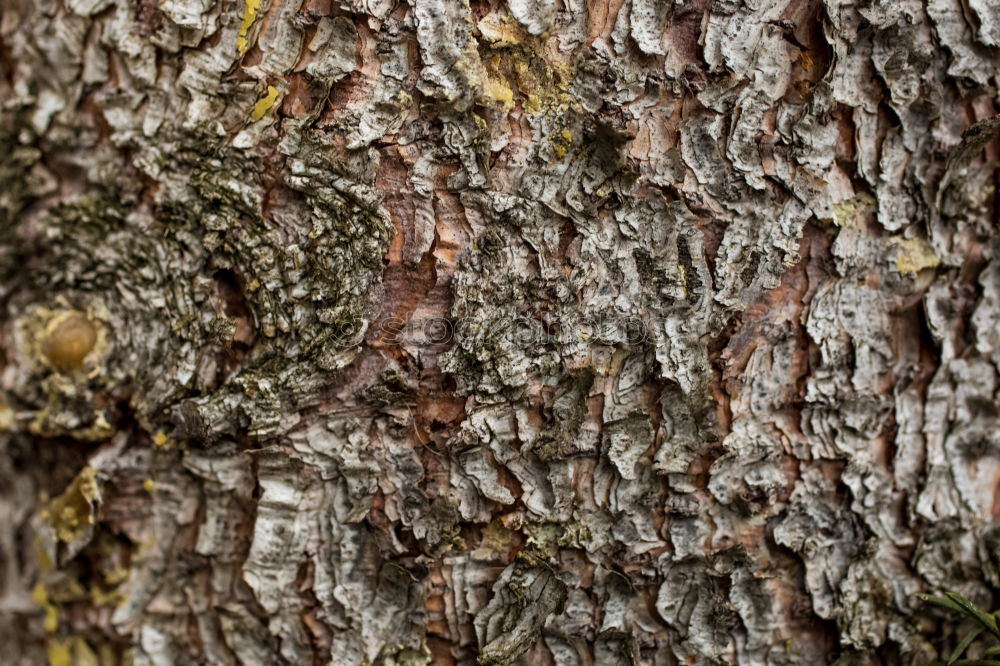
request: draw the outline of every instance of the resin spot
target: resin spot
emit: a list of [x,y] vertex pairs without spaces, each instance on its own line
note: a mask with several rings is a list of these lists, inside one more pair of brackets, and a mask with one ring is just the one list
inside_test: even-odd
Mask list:
[[97,329],[84,313],[72,311],[56,317],[46,326],[46,334],[44,348],[45,357],[52,366],[59,370],[72,370],[81,367],[86,356],[93,349],[97,339]]

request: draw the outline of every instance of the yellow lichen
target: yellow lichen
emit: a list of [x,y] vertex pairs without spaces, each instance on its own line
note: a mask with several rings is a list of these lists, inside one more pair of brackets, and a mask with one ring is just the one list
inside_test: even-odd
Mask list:
[[481,19],[477,25],[480,33],[484,40],[495,47],[507,47],[520,45],[527,37],[521,25],[509,15],[492,12]]
[[564,129],[552,138],[553,149],[557,157],[562,158],[567,154],[568,149],[572,142],[572,135],[569,131]]
[[54,563],[46,550],[45,546],[40,539],[36,537],[35,542],[36,551],[38,558],[38,564],[40,569],[44,571],[54,568]]
[[95,470],[86,466],[77,476],[64,493],[50,501],[46,508],[41,513],[42,518],[46,519],[55,531],[55,536],[63,542],[70,543],[81,537],[89,527],[95,523],[96,507],[101,500],[101,493]]
[[278,98],[279,94],[278,90],[273,86],[268,86],[266,95],[258,100],[254,106],[251,113],[251,120],[255,122],[263,118],[266,114],[275,104]]
[[925,269],[934,268],[940,264],[940,259],[935,253],[933,248],[927,240],[921,238],[901,239],[896,238],[893,242],[897,248],[897,252],[895,260],[895,268],[899,273],[915,275]]
[[127,579],[129,574],[129,570],[123,567],[119,567],[107,573],[104,577],[105,582],[110,585],[117,585]]
[[[533,114],[552,112],[562,112],[579,106],[569,91],[574,72],[572,67],[562,62],[549,60],[544,39],[528,35],[520,24],[507,13],[492,12],[477,23],[481,47],[491,56],[485,60],[486,80],[482,83],[484,97],[499,102],[507,110],[513,107],[515,90],[521,95],[521,107],[526,113]],[[513,90],[506,79],[512,72],[516,86]],[[502,74],[500,69],[501,56],[505,66]]]
[[260,8],[261,0],[245,0],[245,5],[244,12],[239,32],[236,39],[236,45],[238,53],[241,56],[245,54],[249,47],[248,35]]
[[860,213],[864,213],[876,203],[876,200],[868,194],[861,194],[839,202],[833,205],[833,222],[839,227],[844,227],[849,226],[858,218]]
[[81,636],[72,636],[64,640],[54,638],[47,641],[47,654],[49,666],[98,666],[101,662],[96,654]]
[[[97,413],[92,424],[86,427],[78,428],[71,431],[74,439],[81,441],[97,441],[106,440],[114,434],[115,430],[107,421],[103,414]],[[29,432],[38,436],[47,437],[57,437],[68,433],[61,425],[54,425],[50,420],[52,414],[50,409],[44,408],[35,413],[35,417],[28,425]]]
[[152,441],[154,446],[158,448],[170,448],[169,439],[167,435],[161,431],[157,431],[153,436]]
[[35,585],[32,591],[32,600],[34,604],[40,607],[44,610],[45,614],[43,622],[43,628],[48,633],[54,633],[58,627],[58,608],[50,601],[47,588],[41,583]]
[[155,482],[151,479],[148,478],[143,481],[143,487],[146,492],[152,493],[155,487]]
[[13,410],[5,404],[0,403],[0,431],[12,430],[15,422],[15,414]]
[[626,354],[621,348],[613,352],[606,352],[602,354],[595,355],[595,370],[600,376],[611,377],[617,376],[620,372],[624,362]]
[[[94,416],[94,420],[89,426],[76,428],[71,431],[73,438],[80,441],[88,441],[92,442],[106,440],[115,433],[115,429],[108,423],[104,414],[97,412]],[[33,434],[44,437],[56,437],[67,434],[67,430],[61,425],[52,421],[52,410],[44,408],[34,414],[34,418],[28,425],[28,430]],[[66,393],[70,393],[71,387]]]
[[91,603],[96,606],[100,606],[117,607],[125,598],[123,593],[119,590],[114,588],[108,590],[102,589],[98,584],[92,584],[89,595]]
[[49,666],[71,666],[71,659],[70,648],[68,642],[56,640],[51,640],[47,642],[47,654]]
[[485,96],[489,99],[497,103],[504,112],[514,109],[513,90],[502,79],[487,75],[483,88]]

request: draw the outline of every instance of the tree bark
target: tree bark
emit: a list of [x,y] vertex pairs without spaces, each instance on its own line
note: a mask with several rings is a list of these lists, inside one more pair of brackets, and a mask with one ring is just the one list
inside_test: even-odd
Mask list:
[[0,0],[0,640],[5,664],[600,664],[912,664],[947,656],[959,626],[914,600],[914,593],[950,589],[990,607],[1000,586],[1000,402],[1000,242],[995,232],[1000,8],[989,0],[531,0]]

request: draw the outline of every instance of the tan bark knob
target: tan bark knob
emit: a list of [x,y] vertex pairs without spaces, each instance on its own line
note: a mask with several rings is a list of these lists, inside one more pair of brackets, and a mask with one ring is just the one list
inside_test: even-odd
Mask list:
[[86,356],[93,349],[97,339],[97,328],[84,313],[77,311],[70,311],[53,319],[46,328],[46,337],[44,345],[44,354],[51,365],[59,370],[73,370],[81,367]]

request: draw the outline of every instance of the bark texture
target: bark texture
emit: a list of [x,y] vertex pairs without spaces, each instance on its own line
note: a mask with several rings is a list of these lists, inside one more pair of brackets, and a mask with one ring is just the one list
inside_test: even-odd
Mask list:
[[913,601],[914,592],[951,588],[989,607],[1000,584],[1000,402],[1000,241],[995,231],[1000,5],[982,0],[0,0],[0,660],[8,664],[386,664],[910,664],[930,660],[951,644],[953,627]]

